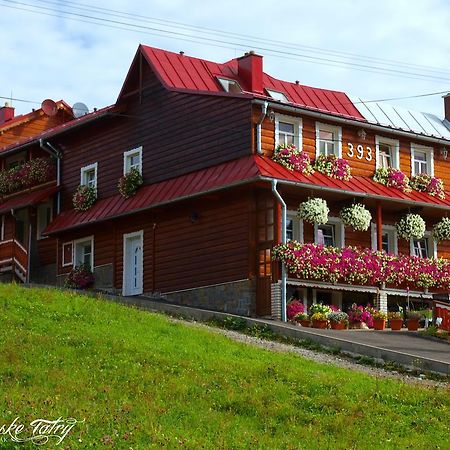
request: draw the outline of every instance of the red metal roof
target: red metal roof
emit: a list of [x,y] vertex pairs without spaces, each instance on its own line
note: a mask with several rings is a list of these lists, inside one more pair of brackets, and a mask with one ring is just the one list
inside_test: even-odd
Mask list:
[[49,225],[44,234],[53,234],[93,223],[131,214],[192,196],[202,194],[216,190],[230,188],[239,184],[262,180],[270,178],[295,183],[310,189],[324,188],[332,191],[370,197],[385,200],[401,201],[405,203],[426,205],[450,209],[450,197],[446,200],[441,200],[424,193],[414,191],[410,193],[404,193],[396,189],[383,186],[369,178],[356,176],[349,181],[343,181],[334,179],[317,172],[309,176],[290,171],[272,160],[261,156],[249,156],[240,159],[218,165],[162,182],[141,187],[134,197],[127,200],[118,195],[99,200],[87,212],[66,211],[61,214]]
[[0,203],[0,214],[5,214],[3,213],[8,212],[12,209],[18,209],[37,204],[45,200],[58,191],[59,187],[55,186],[49,187],[29,192],[23,192],[14,197],[9,199],[4,202]]
[[[140,48],[143,54],[165,86],[170,89],[177,89],[215,93],[224,93],[216,77],[221,76],[240,81],[238,74],[238,60],[234,59],[222,64],[204,60],[147,46],[141,45]],[[280,80],[263,73],[263,87],[283,92],[293,105],[328,113],[364,121],[365,119],[354,105],[346,94],[342,92],[316,88]],[[259,94],[247,93],[259,98],[265,98]],[[273,99],[268,95],[267,99]]]
[[124,199],[120,194],[97,201],[87,212],[66,211],[59,215],[47,228],[44,234],[51,234],[96,222],[126,215],[201,193],[210,192],[225,186],[232,187],[243,181],[257,180],[259,174],[258,167],[256,166],[252,157],[248,157],[225,163],[155,184],[141,187],[131,199]]

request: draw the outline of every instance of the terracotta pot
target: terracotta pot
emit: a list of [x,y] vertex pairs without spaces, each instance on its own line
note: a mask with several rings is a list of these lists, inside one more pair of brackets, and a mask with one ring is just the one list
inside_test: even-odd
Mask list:
[[311,320],[300,320],[299,323],[300,323],[302,327],[309,327],[311,326],[310,321]]
[[417,331],[419,327],[419,319],[408,319],[407,321],[407,325],[408,331]]
[[312,322],[312,326],[313,328],[326,329],[328,321],[326,320],[313,320]]
[[383,330],[385,329],[385,325],[386,321],[382,319],[374,319],[373,324],[374,331],[375,330]]
[[401,330],[403,323],[403,319],[390,319],[389,321],[391,329],[392,330],[397,331]]
[[330,321],[331,329],[338,330],[342,330],[346,329],[346,325],[345,322],[338,322]]

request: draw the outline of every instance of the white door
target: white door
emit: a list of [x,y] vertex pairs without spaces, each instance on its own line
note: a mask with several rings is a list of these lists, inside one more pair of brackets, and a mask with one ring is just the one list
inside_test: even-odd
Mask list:
[[127,234],[124,235],[124,248],[123,281],[123,295],[138,295],[143,293],[143,233],[141,230],[140,232]]

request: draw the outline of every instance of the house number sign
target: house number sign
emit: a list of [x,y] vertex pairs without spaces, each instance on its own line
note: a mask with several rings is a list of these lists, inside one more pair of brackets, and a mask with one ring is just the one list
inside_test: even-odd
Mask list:
[[368,146],[364,147],[362,146],[364,145],[357,145],[355,149],[355,146],[351,143],[347,143],[348,147],[347,154],[348,157],[353,158],[355,157],[360,160],[364,158],[368,161],[372,161],[373,157],[373,152],[372,148]]

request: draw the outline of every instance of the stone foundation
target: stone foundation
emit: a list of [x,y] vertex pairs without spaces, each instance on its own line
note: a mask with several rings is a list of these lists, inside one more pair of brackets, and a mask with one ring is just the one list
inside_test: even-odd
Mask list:
[[175,304],[202,308],[239,315],[250,316],[255,316],[256,308],[256,293],[254,281],[249,280],[238,281],[197,288],[186,290],[167,293],[162,294],[162,297],[168,301]]
[[281,288],[281,284],[279,283],[275,283],[271,285],[271,314],[273,319],[281,320],[282,318],[282,303]]

